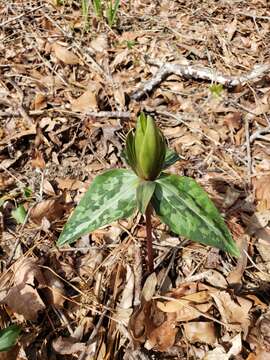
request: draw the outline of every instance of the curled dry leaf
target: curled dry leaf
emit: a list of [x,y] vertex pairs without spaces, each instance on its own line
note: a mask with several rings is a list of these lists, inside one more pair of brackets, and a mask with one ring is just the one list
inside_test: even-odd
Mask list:
[[176,321],[188,321],[196,319],[206,312],[211,308],[212,304],[212,299],[209,291],[207,286],[202,287],[201,292],[196,283],[183,284],[183,285],[167,294],[166,293],[166,298],[170,298],[170,300],[161,302],[162,301],[157,301],[157,307],[162,311],[167,313],[176,312]]
[[68,65],[76,65],[80,63],[80,59],[71,51],[69,50],[65,47],[55,42],[52,46],[52,51],[53,49],[56,58],[61,61],[65,64]]
[[65,211],[65,205],[62,196],[58,198],[45,200],[41,202],[34,206],[30,213],[30,217],[33,222],[39,225],[42,223],[42,219],[45,218],[51,222],[59,218],[61,218]]
[[31,164],[32,168],[37,169],[35,168],[41,169],[45,169],[46,165],[42,152],[36,149],[35,149],[32,155],[32,157]]
[[[146,348],[151,349],[153,348],[158,351],[162,352],[166,351],[171,348],[174,344],[175,342],[175,338],[178,331],[177,327],[176,326],[175,315],[173,314],[167,314],[166,319],[165,321],[161,323],[161,325],[149,329],[148,334],[148,340],[145,345]],[[157,322],[158,317],[157,318],[153,318],[153,323],[154,325],[156,320]]]
[[119,302],[119,307],[123,309],[127,309],[131,308],[133,303],[134,285],[134,275],[130,267],[130,266],[127,265],[126,278],[126,283],[124,289],[122,293],[122,297],[120,303]]
[[0,174],[0,191],[6,190],[6,189],[10,187],[15,183],[15,179],[13,178],[11,178],[3,174]]
[[87,346],[85,343],[77,342],[74,338],[70,337],[67,338],[59,337],[52,342],[52,348],[58,353],[62,355],[70,355],[80,353],[85,350]]
[[231,271],[227,277],[227,281],[231,284],[237,284],[242,283],[242,277],[246,267],[247,263],[247,255],[249,236],[247,235],[243,235],[240,239],[240,245],[241,255],[237,260],[237,264],[235,268]]
[[142,290],[142,298],[146,301],[150,301],[152,298],[155,292],[155,290],[157,283],[157,278],[155,273],[153,273],[149,275],[146,280],[144,286]]
[[186,338],[192,343],[193,343],[199,342],[207,344],[212,345],[217,341],[215,327],[213,322],[188,322],[190,323],[183,324],[184,329]]
[[33,103],[34,110],[39,110],[43,109],[47,107],[47,99],[46,95],[41,93],[37,93],[35,96],[34,101],[34,105]]
[[26,258],[15,264],[14,269],[14,286],[10,290],[7,295],[2,302],[9,306],[14,313],[17,314],[22,315],[25,320],[36,320],[39,312],[45,309],[46,307],[38,292],[36,286],[37,282],[42,288],[45,284],[45,280],[39,267],[33,259],[28,259]]
[[196,319],[206,312],[211,308],[212,304],[211,302],[200,304],[194,304],[193,302],[186,300],[180,299],[178,300],[174,300],[167,302],[157,302],[157,306],[161,311],[170,313],[172,312],[176,313],[176,320],[179,321],[190,321]]
[[[64,300],[64,287],[60,280],[50,271],[39,266],[35,259],[29,258],[25,258],[22,260],[17,262],[14,266],[14,284],[5,297],[1,302],[9,306],[14,313],[20,318],[22,317],[26,320],[36,320],[39,312],[45,309],[47,305],[53,305],[57,307],[62,307]],[[38,289],[44,294],[43,299],[40,296]]]
[[42,291],[45,295],[47,301],[46,302],[47,304],[56,306],[57,307],[63,307],[65,299],[64,295],[65,293],[63,284],[60,280],[53,272],[48,269],[44,269],[43,274],[45,278],[47,287]]
[[227,353],[223,347],[219,345],[213,350],[209,351],[203,359],[204,360],[217,360],[215,359],[222,360],[229,360],[233,357],[239,355],[242,349],[241,333],[239,333],[235,336],[229,341],[232,345],[228,352]]
[[252,306],[252,301],[237,296],[235,300],[233,300],[230,294],[225,291],[220,291],[216,292],[212,292],[211,294],[221,315],[222,321],[227,324],[228,328],[232,330],[240,331],[244,331],[244,337],[247,337],[248,330],[250,323],[249,312]]

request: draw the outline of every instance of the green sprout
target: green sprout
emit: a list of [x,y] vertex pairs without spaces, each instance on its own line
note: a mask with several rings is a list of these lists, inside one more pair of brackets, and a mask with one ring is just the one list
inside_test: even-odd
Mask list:
[[97,17],[101,17],[102,13],[102,4],[101,0],[93,0],[93,6],[95,14]]
[[82,15],[84,22],[84,29],[85,31],[89,30],[89,0],[81,0],[81,9]]
[[116,20],[117,14],[117,12],[119,8],[120,4],[120,0],[115,0],[114,3],[110,0],[109,3],[109,5],[106,11],[108,25],[111,27],[113,26]]
[[169,174],[163,171],[177,161],[179,156],[167,148],[165,139],[162,133],[157,127],[153,118],[141,113],[137,120],[136,132],[130,131],[127,136],[126,145],[123,155],[127,163],[133,170],[121,169],[109,170],[96,177],[74,211],[64,228],[56,244],[60,246],[74,242],[81,236],[117,220],[129,217],[138,209],[146,217],[148,267],[150,272],[154,271],[151,216],[154,213],[175,233],[191,240],[216,247],[238,257],[240,253],[223,219],[205,191],[190,177]]
[[212,95],[213,96],[218,99],[220,98],[224,89],[223,90],[223,85],[221,84],[214,84],[209,87],[209,88]]

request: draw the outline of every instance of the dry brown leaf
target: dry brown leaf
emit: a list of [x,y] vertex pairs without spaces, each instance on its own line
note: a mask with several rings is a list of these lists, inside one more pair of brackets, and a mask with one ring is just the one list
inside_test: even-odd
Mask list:
[[15,179],[7,176],[3,174],[0,174],[0,191],[1,191],[5,190],[11,186],[15,183]]
[[47,107],[47,99],[46,95],[41,93],[37,93],[35,96],[34,101],[34,105],[33,103],[34,110],[39,110],[43,109]]
[[249,236],[248,235],[244,235],[242,236],[241,236],[238,242],[238,246],[239,246],[241,252],[241,256],[238,258],[236,266],[227,276],[227,280],[229,284],[241,284],[242,282],[242,277],[246,267],[247,263],[247,253],[249,240]]
[[239,331],[243,330],[245,338],[247,334],[250,322],[249,312],[252,306],[252,301],[237,296],[234,302],[232,298],[228,292],[222,291],[221,291],[211,293],[211,294],[221,315],[222,321],[228,325],[232,329]]
[[225,349],[220,345],[219,345],[213,350],[208,352],[204,358],[202,359],[205,360],[229,360],[233,357],[239,355],[242,349],[242,346],[241,333],[239,333],[231,339],[229,341],[232,345],[229,351],[226,353]]
[[70,178],[56,178],[55,181],[57,182],[58,186],[59,189],[64,190],[76,190],[84,188],[84,183],[78,180]]
[[97,38],[91,41],[90,46],[93,49],[97,52],[103,52],[108,49],[109,45],[108,44],[108,38],[106,34],[101,34],[97,36]]
[[249,355],[247,359],[248,360],[270,360],[270,352],[261,349],[259,350],[254,354],[255,353],[249,354]]
[[88,90],[81,95],[81,96],[76,99],[71,101],[71,107],[72,111],[77,112],[86,112],[97,111],[98,109],[97,101],[96,100],[96,96],[94,92],[90,90]]
[[46,165],[42,152],[37,149],[35,149],[32,156],[31,164],[34,169],[38,168],[39,169],[45,169]]
[[51,183],[46,179],[44,179],[43,186],[43,190],[45,194],[50,196],[54,196],[56,195],[53,187]]
[[149,275],[146,280],[143,288],[142,291],[141,295],[144,300],[148,302],[149,301],[151,300],[155,292],[155,290],[157,283],[157,278],[155,273],[153,273]]
[[70,355],[78,353],[80,353],[85,350],[86,350],[87,345],[84,343],[76,342],[76,341],[73,337],[64,338],[60,336],[60,337],[52,341],[52,348],[58,353],[62,355]]
[[176,314],[177,316],[177,321],[181,321],[181,322],[185,321],[189,321],[194,320],[198,318],[209,311],[212,306],[212,303],[210,302],[205,304],[189,305],[185,306],[178,310]]
[[18,356],[20,348],[18,345],[16,345],[8,351],[0,352],[0,360],[20,360],[20,358]]
[[42,291],[45,295],[46,299],[46,303],[50,305],[53,305],[59,308],[63,307],[65,299],[65,293],[64,286],[62,282],[53,272],[48,269],[44,269],[43,271],[44,279],[45,277],[47,287]]
[[190,323],[183,324],[184,329],[186,338],[192,343],[193,343],[199,342],[207,344],[212,345],[217,341],[215,327],[213,322],[188,322]]
[[65,205],[62,200],[62,197],[61,197],[57,199],[50,199],[42,201],[36,205],[34,207],[31,211],[30,213],[30,217],[33,222],[39,225],[42,223],[42,219],[45,218],[51,222],[59,218],[61,218],[64,213],[65,209]]
[[241,128],[242,124],[242,114],[239,112],[228,113],[224,118],[224,123],[230,130],[233,133]]
[[21,261],[15,264],[14,269],[14,286],[10,290],[7,295],[3,300],[3,303],[7,304],[12,310],[16,314],[22,315],[25,320],[36,320],[39,312],[45,309],[46,307],[43,301],[40,297],[38,292],[36,288],[36,282],[43,287],[46,283],[41,271],[35,260],[26,258]]
[[212,269],[212,270],[207,271],[206,275],[205,276],[205,280],[211,285],[218,288],[227,288],[227,282],[225,278],[222,274],[217,271]]
[[266,210],[262,211],[256,212],[249,218],[248,223],[247,231],[249,235],[253,235],[257,236],[258,231],[259,231],[267,226],[267,225],[270,221],[270,210]]
[[56,43],[56,42],[52,44],[52,49],[57,59],[61,61],[65,64],[68,65],[76,65],[80,63],[80,59],[74,53],[58,43]]
[[132,307],[134,294],[134,290],[135,282],[134,284],[135,279],[134,278],[134,274],[131,269],[130,266],[127,265],[126,278],[126,283],[122,293],[122,296],[118,306],[123,309],[128,309]]
[[235,17],[233,21],[230,23],[226,25],[225,29],[224,29],[227,34],[227,41],[231,41],[236,31],[237,27],[237,18]]
[[258,211],[270,210],[270,185],[269,187],[270,179],[270,175],[266,175],[258,178],[254,178],[253,183],[254,186],[256,199],[258,203],[257,206]]
[[163,352],[168,350],[169,349],[173,346],[175,342],[175,338],[178,331],[176,327],[175,316],[174,314],[168,314],[166,320],[159,326],[148,331],[148,339],[145,345],[146,348],[150,349],[154,348],[155,350]]
[[188,321],[196,319],[206,312],[210,309],[212,305],[210,294],[206,291],[200,291],[196,293],[192,293],[177,299],[173,299],[170,301],[163,302],[159,301],[157,303],[157,308],[166,313],[176,313],[176,321]]

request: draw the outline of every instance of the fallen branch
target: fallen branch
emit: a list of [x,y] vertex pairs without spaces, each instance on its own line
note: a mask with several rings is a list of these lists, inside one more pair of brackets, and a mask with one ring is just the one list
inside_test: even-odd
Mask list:
[[164,64],[158,61],[146,61],[152,65],[159,66],[160,68],[152,78],[144,83],[143,87],[136,90],[131,96],[131,98],[137,101],[141,99],[145,95],[149,93],[163,81],[169,76],[173,74],[189,79],[201,80],[205,80],[224,85],[226,87],[233,87],[238,85],[242,85],[248,82],[256,81],[263,75],[270,70],[270,64],[259,65],[255,67],[249,72],[244,75],[238,76],[229,76],[220,74],[212,70],[212,69],[200,66],[187,65],[183,65],[172,63],[166,63]]

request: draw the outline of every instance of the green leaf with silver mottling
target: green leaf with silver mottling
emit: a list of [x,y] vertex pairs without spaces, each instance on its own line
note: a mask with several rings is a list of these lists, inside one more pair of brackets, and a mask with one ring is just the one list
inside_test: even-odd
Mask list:
[[163,174],[160,178],[156,180],[156,188],[151,202],[157,214],[163,222],[169,226],[172,231],[189,239],[222,249],[234,256],[238,257],[240,252],[232,238],[229,231],[217,209],[204,190],[192,179],[188,177],[181,177],[177,175],[171,175]]
[[155,189],[156,183],[152,181],[143,181],[138,185],[136,193],[137,202],[137,206],[139,210],[142,214],[144,214],[149,203],[151,199]]
[[132,215],[136,208],[136,190],[139,180],[133,172],[123,169],[112,169],[96,177],[74,211],[64,228],[57,242],[58,247],[73,242],[79,238],[80,236],[95,230],[110,223],[119,219],[128,217]]
[[179,161],[182,157],[181,157],[174,151],[168,148],[166,150],[165,159],[163,165],[163,169],[165,169],[169,167],[175,163],[175,162]]
[[15,325],[12,325],[6,328],[7,329],[0,330],[0,352],[8,351],[10,348],[16,344],[18,336],[19,336],[21,329],[19,326]]

